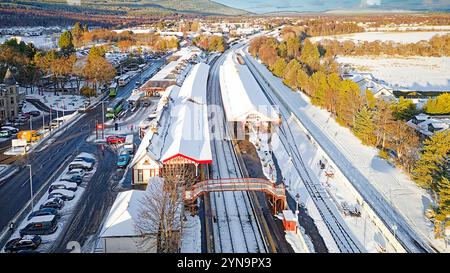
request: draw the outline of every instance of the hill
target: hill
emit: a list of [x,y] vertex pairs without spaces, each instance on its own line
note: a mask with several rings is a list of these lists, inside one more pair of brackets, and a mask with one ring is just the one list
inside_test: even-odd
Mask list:
[[9,3],[20,7],[35,8],[54,10],[61,10],[73,12],[115,13],[132,15],[143,14],[151,14],[155,13],[168,14],[178,13],[187,14],[210,15],[229,15],[234,16],[239,15],[250,14],[246,11],[237,9],[208,0],[25,0],[21,1],[13,0],[8,0],[1,3]]

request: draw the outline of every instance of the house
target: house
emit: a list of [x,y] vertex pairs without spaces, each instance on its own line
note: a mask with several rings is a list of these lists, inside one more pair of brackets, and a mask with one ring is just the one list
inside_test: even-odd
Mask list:
[[415,116],[407,122],[408,125],[416,130],[421,134],[426,137],[432,136],[435,132],[439,132],[450,128],[450,116],[432,116],[422,113]]
[[18,114],[18,104],[19,96],[18,87],[9,67],[5,74],[2,85],[0,83],[0,124],[4,123],[8,120],[14,119]]

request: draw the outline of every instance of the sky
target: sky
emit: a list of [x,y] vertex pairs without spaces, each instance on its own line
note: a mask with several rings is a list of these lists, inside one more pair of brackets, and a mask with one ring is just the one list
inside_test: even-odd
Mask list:
[[450,11],[450,0],[213,0],[213,1],[233,7],[256,13],[262,13],[282,11],[311,12],[320,12],[332,10],[389,10],[387,11],[398,10],[427,11],[436,10],[443,10]]

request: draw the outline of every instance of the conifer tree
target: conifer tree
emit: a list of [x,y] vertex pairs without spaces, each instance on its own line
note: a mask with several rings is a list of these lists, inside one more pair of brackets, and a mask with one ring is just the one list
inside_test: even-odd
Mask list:
[[374,134],[375,126],[373,120],[373,112],[366,106],[364,106],[356,113],[355,122],[353,129],[354,134],[361,140],[363,144],[371,145],[375,144],[376,140],[376,138]]

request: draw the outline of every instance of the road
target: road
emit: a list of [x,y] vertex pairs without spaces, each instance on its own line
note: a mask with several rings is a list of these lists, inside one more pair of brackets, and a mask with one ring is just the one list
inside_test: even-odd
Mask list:
[[[41,151],[38,149],[24,156],[17,156],[15,164],[19,171],[0,186],[0,216],[0,230],[3,235],[7,228],[8,223],[13,219],[17,222],[24,217],[27,213],[18,214],[30,201],[29,168],[24,165],[31,164],[32,171],[33,191],[36,195],[41,187],[45,190],[52,180],[63,171],[62,164],[74,157],[80,152],[84,151],[93,153],[98,157],[102,156],[98,146],[85,141],[87,137],[91,134],[91,128],[95,128],[95,120],[101,120],[102,113],[101,109],[102,103],[98,105],[80,116],[80,118],[68,127],[55,139],[50,139],[46,142],[54,141]],[[130,95],[136,81],[152,75],[164,61],[160,60],[151,65],[145,72],[131,80],[129,84],[123,88],[119,88],[118,96],[122,97],[126,97]],[[103,162],[95,175],[99,178],[107,180],[97,182],[104,183],[109,182],[110,175],[114,173],[114,164],[110,164],[108,168]],[[101,206],[97,203],[109,202],[98,198],[89,198],[93,203],[88,205],[94,207]],[[100,192],[86,192],[87,197],[101,193],[101,186],[92,186],[92,189],[98,189]],[[3,236],[0,240],[0,247],[4,244],[7,236]],[[115,160],[115,156],[108,156],[109,160]],[[106,211],[95,211],[99,215]],[[83,229],[79,232],[82,233]]]

